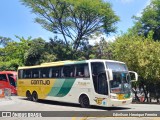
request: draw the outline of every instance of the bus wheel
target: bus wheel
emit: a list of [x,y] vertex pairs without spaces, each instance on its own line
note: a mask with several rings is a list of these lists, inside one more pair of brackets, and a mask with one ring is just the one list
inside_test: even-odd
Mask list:
[[31,101],[32,101],[32,96],[30,92],[28,91],[27,90],[26,95],[27,99]]
[[35,90],[32,94],[32,98],[34,102],[37,102],[38,100],[38,95],[36,91]]
[[81,107],[86,108],[90,107],[89,97],[88,99],[87,95],[81,95],[79,99],[79,104],[80,102]]

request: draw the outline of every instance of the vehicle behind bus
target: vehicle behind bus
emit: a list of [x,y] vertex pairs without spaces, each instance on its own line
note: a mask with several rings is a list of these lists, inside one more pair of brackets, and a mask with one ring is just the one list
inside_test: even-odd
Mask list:
[[17,72],[13,71],[1,71],[0,74],[0,88],[2,92],[3,90],[3,93],[6,89],[10,90],[11,94],[13,95],[17,95],[16,84]]

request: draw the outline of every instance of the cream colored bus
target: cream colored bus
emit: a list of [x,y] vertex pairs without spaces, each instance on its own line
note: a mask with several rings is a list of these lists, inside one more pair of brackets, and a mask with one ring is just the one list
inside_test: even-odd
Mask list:
[[137,76],[138,76],[136,72],[129,72],[125,63],[117,61],[110,60],[92,59],[94,60],[76,61],[63,61],[47,63],[44,63],[40,65],[34,66],[19,67],[18,70],[17,91],[19,96],[23,96],[28,98],[30,100],[36,101],[39,99],[44,99],[63,102],[80,104],[83,107],[88,107],[91,105],[101,106],[105,107],[112,106],[119,106],[132,103],[131,84],[131,75],[133,80],[137,80]]

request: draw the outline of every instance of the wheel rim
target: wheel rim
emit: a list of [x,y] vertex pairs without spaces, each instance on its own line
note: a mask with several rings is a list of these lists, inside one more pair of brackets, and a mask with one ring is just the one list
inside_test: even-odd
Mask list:
[[38,100],[38,96],[36,92],[34,92],[32,96],[33,100],[33,101],[37,101]]
[[89,101],[87,97],[84,97],[83,102],[84,105],[87,106],[89,105]]

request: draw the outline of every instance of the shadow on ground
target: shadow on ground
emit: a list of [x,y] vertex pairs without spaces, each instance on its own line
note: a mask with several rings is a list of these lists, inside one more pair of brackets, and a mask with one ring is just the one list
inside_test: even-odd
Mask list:
[[[80,108],[82,107],[78,104],[69,103],[61,102],[54,101],[48,100],[38,100],[38,103],[52,105],[64,106],[69,107],[76,107]],[[103,110],[111,111],[114,110],[112,111],[123,110],[127,110],[132,108],[124,107],[104,107],[96,106],[92,106],[86,109],[88,109]],[[20,99],[28,101],[26,98],[20,98]]]

